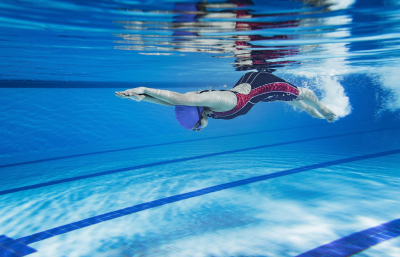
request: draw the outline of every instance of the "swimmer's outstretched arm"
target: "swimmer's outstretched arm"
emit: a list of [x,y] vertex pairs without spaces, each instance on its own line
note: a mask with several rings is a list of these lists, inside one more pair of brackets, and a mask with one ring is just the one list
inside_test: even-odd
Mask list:
[[116,96],[120,97],[120,98],[133,100],[138,101],[144,101],[148,102],[165,106],[173,106],[173,105],[169,103],[158,99],[148,95],[130,95],[122,94],[122,92],[116,92]]
[[[225,93],[218,91],[206,92],[202,94],[181,94],[173,91],[156,89],[149,88],[143,87],[139,87],[120,92],[116,92],[116,95],[121,97],[120,95],[133,97],[137,101],[146,100],[146,96],[150,96],[164,103],[175,105],[198,106],[208,107],[214,110],[219,111],[226,111],[232,109],[234,106],[228,101],[226,99]],[[149,99],[151,102],[161,104],[155,100]]]

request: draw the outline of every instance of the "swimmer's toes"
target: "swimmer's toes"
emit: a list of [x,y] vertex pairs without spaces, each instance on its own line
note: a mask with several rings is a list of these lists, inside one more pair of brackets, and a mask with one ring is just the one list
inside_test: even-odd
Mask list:
[[328,119],[327,118],[328,122],[332,122],[336,120],[337,116],[335,114],[331,114],[333,115]]

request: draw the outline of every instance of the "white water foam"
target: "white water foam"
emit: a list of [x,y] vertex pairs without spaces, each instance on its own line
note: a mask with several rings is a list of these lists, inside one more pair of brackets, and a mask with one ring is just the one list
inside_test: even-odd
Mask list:
[[378,76],[379,83],[383,90],[389,93],[383,101],[383,106],[381,107],[385,110],[388,110],[393,112],[399,110],[400,110],[400,87],[399,83],[400,79],[400,72],[399,74],[400,67],[382,67],[374,71]]
[[345,95],[344,87],[338,82],[336,77],[325,76],[320,79],[322,82],[320,85],[323,89],[325,93],[321,101],[327,105],[338,117],[344,117],[350,114],[351,110],[350,99]]
[[[348,48],[345,43],[331,43],[320,46],[321,50],[320,51],[326,56],[331,56],[331,58],[327,58],[319,61],[319,64],[312,67],[307,67],[300,71],[295,69],[290,71],[291,74],[302,76],[307,78],[307,81],[302,83],[302,87],[310,88],[311,90],[318,91],[322,94],[321,101],[325,104],[336,114],[337,118],[342,118],[350,114],[352,109],[349,97],[346,95],[344,86],[338,81],[338,75],[346,74],[352,69],[347,65],[346,58],[348,52]],[[345,25],[351,23],[352,21],[351,17],[344,15],[340,16],[328,17],[322,20],[323,24],[328,25]],[[325,38],[345,38],[351,35],[347,28],[320,35]],[[336,1],[331,1],[333,5],[331,8],[335,7],[337,9],[347,8],[355,2],[351,0],[334,0]],[[309,50],[316,46],[310,46],[308,50]]]
[[333,111],[338,118],[342,118],[350,114],[352,109],[349,97],[346,95],[344,87],[338,80],[337,76],[332,75],[329,73],[322,74],[313,72],[300,72],[299,75],[306,77],[308,80],[303,82],[302,87],[310,88],[314,91],[320,91],[322,95],[320,101],[324,103],[327,107]]

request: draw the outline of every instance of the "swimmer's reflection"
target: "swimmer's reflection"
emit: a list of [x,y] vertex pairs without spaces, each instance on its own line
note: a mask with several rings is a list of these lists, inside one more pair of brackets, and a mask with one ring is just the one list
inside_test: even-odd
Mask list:
[[[297,54],[298,50],[294,47],[280,46],[269,47],[269,50],[261,50],[266,47],[256,43],[257,41],[268,40],[285,40],[292,39],[286,35],[264,36],[261,34],[246,35],[242,33],[239,35],[231,37],[235,41],[232,45],[227,41],[221,41],[227,44],[222,44],[220,40],[206,39],[213,48],[200,48],[196,51],[203,51],[215,53],[233,53],[236,58],[234,65],[238,71],[254,69],[261,71],[273,72],[277,68],[294,61],[280,61],[268,62],[271,60],[282,58],[288,56]],[[272,16],[270,15],[254,15],[248,8],[255,4],[249,0],[238,0],[234,1],[228,1],[224,3],[176,3],[174,11],[184,13],[181,15],[175,16],[174,27],[181,29],[187,27],[189,22],[195,22],[199,23],[202,20],[213,18],[232,18],[237,20],[244,19],[248,20]],[[210,27],[217,31],[231,30],[240,31],[253,31],[277,28],[284,28],[298,26],[298,21],[289,20],[280,22],[259,22],[246,21],[224,22],[206,22],[209,33]],[[177,38],[173,38],[177,45],[183,46],[192,44],[197,39],[191,39],[194,37],[200,37],[202,32],[196,31],[176,30],[172,36],[192,36],[192,38],[187,39]],[[211,11],[223,8],[230,8],[230,10],[215,12]],[[260,50],[252,50],[254,49],[262,49]]]
[[[128,49],[139,50],[145,50],[147,45],[148,49],[156,48],[161,51],[198,52],[205,52],[219,54],[231,54],[235,59],[233,66],[238,70],[248,70],[252,69],[273,71],[271,70],[294,61],[278,60],[298,53],[297,47],[279,46],[269,46],[268,48],[259,42],[268,40],[279,41],[289,40],[293,38],[286,35],[272,35],[270,30],[276,28],[285,28],[298,26],[298,21],[289,20],[285,19],[284,15],[275,15],[271,14],[267,15],[253,14],[250,8],[254,8],[254,3],[249,0],[236,0],[216,3],[198,2],[187,2],[175,3],[173,11],[174,15],[172,23],[167,24],[163,23],[158,25],[164,29],[168,29],[172,30],[172,39],[168,41],[168,38],[150,35],[144,36],[139,34],[134,36],[127,34],[121,35],[129,42],[137,45],[128,47]],[[274,16],[278,16],[284,21],[274,22],[253,21]],[[142,29],[152,28],[157,27],[157,24],[147,24],[143,22]],[[228,35],[222,35],[223,32],[228,32]],[[154,42],[158,46],[151,46]],[[125,26],[128,30],[131,26]],[[217,57],[228,57],[226,56],[214,56]],[[245,33],[247,30],[249,34]]]

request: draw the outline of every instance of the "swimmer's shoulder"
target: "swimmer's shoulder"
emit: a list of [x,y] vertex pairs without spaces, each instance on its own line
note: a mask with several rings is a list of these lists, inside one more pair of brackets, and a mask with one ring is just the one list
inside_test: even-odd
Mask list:
[[251,88],[252,89],[250,84],[248,83],[242,83],[238,85],[237,85],[231,89],[230,90],[230,91],[238,93],[247,95],[248,94],[251,92]]

